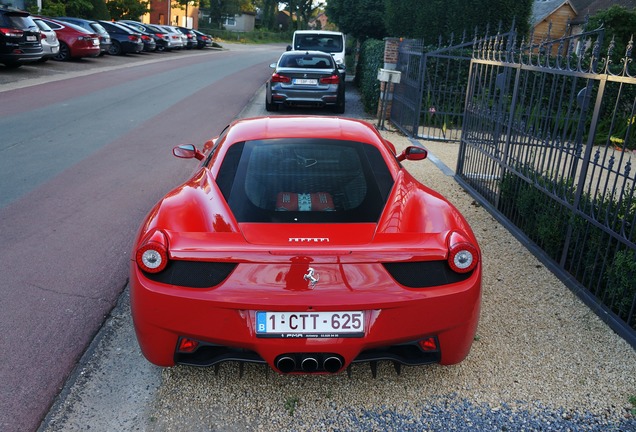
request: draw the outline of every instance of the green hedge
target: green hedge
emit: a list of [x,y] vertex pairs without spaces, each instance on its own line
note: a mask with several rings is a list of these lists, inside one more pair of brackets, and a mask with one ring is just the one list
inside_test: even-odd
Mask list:
[[[543,190],[548,190],[561,197],[575,197],[575,187],[571,181],[555,182],[547,176],[528,168],[522,170],[523,175],[533,180],[532,184],[513,173],[508,173],[502,178],[499,210],[550,256],[557,263],[561,260],[568,233],[571,235],[564,268],[604,304],[621,318],[627,320],[636,298],[636,252],[614,238],[605,231],[581,216],[573,214],[569,207],[558,201],[550,198]],[[600,195],[596,196],[584,195],[579,206],[599,224],[617,232],[630,232],[630,241],[635,242],[636,231],[620,224],[635,220],[636,204],[619,203],[606,196]],[[636,319],[629,323],[636,330]]]
[[377,78],[378,70],[384,66],[384,49],[385,45],[384,41],[372,39],[368,39],[361,46],[355,77],[355,83],[360,92],[361,98],[365,111],[374,114],[377,112],[378,103],[380,96],[380,83]]

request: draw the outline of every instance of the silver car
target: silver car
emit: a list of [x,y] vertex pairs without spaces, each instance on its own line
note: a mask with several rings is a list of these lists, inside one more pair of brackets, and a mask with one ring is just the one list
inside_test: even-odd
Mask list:
[[282,54],[277,63],[269,66],[276,69],[266,84],[266,111],[276,111],[281,106],[303,106],[331,107],[335,113],[342,114],[345,110],[345,85],[344,78],[340,72],[333,57],[329,54],[321,51],[290,51]]
[[184,35],[175,28],[175,27],[167,25],[154,25],[160,28],[166,32],[170,40],[170,49],[175,49],[179,50],[185,48],[185,44],[183,40]]
[[39,28],[42,35],[41,40],[44,56],[38,61],[43,62],[54,57],[58,54],[60,45],[56,32],[48,26],[48,24],[42,20],[34,17],[33,20]]

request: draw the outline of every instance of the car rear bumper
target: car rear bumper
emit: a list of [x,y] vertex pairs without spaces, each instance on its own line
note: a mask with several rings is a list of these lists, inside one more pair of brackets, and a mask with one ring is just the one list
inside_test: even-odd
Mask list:
[[282,89],[280,90],[272,89],[271,94],[271,99],[272,103],[292,105],[318,105],[316,106],[335,105],[338,101],[338,93],[337,89],[325,91],[325,90],[318,91],[312,90],[300,90]]
[[17,45],[7,44],[6,49],[0,52],[0,63],[21,64],[37,61],[45,55],[41,47],[25,47]]
[[[349,275],[343,280],[352,281],[357,286],[325,286],[310,290],[290,292],[283,287],[274,289],[266,283],[240,287],[239,279],[231,276],[219,286],[209,289],[194,289],[171,286],[151,281],[133,263],[131,269],[131,304],[136,333],[143,354],[152,363],[162,366],[171,366],[177,363],[207,366],[230,360],[264,363],[281,372],[303,372],[299,370],[280,370],[281,358],[291,357],[296,365],[307,358],[315,358],[321,366],[327,359],[338,358],[341,364],[336,370],[319,368],[310,372],[338,372],[353,362],[387,360],[409,365],[432,363],[453,364],[462,361],[469,353],[478,323],[481,297],[481,270],[479,266],[467,280],[447,285],[423,289],[409,289],[398,285],[389,277],[372,276],[368,281],[359,280],[370,267],[342,270]],[[363,311],[365,327],[364,334],[353,337],[259,337],[256,332],[256,311],[285,312],[308,312]],[[191,353],[180,353],[176,350],[179,340],[184,337],[200,342],[199,348]],[[437,349],[425,352],[418,343],[429,338],[435,338]],[[257,270],[239,266],[235,272],[244,274]],[[370,287],[371,278],[375,285]]]

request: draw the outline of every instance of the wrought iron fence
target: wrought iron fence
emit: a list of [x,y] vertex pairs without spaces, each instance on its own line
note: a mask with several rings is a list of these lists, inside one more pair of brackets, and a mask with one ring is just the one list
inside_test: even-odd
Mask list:
[[469,71],[457,172],[457,179],[473,192],[479,194],[539,248],[555,269],[599,315],[635,347],[636,341],[636,180],[633,167],[636,157],[636,71],[632,62],[633,39],[629,42],[625,53],[615,53],[613,40],[602,56],[603,30],[535,43],[516,40],[514,32],[474,42]]
[[407,40],[400,43],[397,68],[401,73],[401,83],[395,87],[391,112],[391,122],[409,136],[430,140],[459,141],[461,134],[463,111],[473,40],[467,42],[465,33],[457,45],[452,34],[447,46],[443,46],[441,36],[436,47],[425,46],[422,40]]

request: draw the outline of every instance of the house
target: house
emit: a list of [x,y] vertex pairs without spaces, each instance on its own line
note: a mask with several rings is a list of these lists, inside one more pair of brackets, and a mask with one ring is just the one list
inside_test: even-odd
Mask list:
[[230,31],[243,32],[250,32],[254,30],[255,26],[256,16],[256,12],[240,12],[242,13],[232,16],[225,17],[222,22],[223,28]]
[[150,0],[150,12],[144,15],[141,19],[142,22],[151,24],[172,25],[198,29],[198,14],[199,8],[189,5],[182,8],[175,7],[175,3],[171,0]]
[[581,33],[588,17],[593,15],[599,11],[610,7],[616,5],[631,9],[636,8],[636,0],[535,0],[532,11],[531,20],[533,32],[533,42],[538,43],[544,40],[551,39],[557,39],[567,35]]

